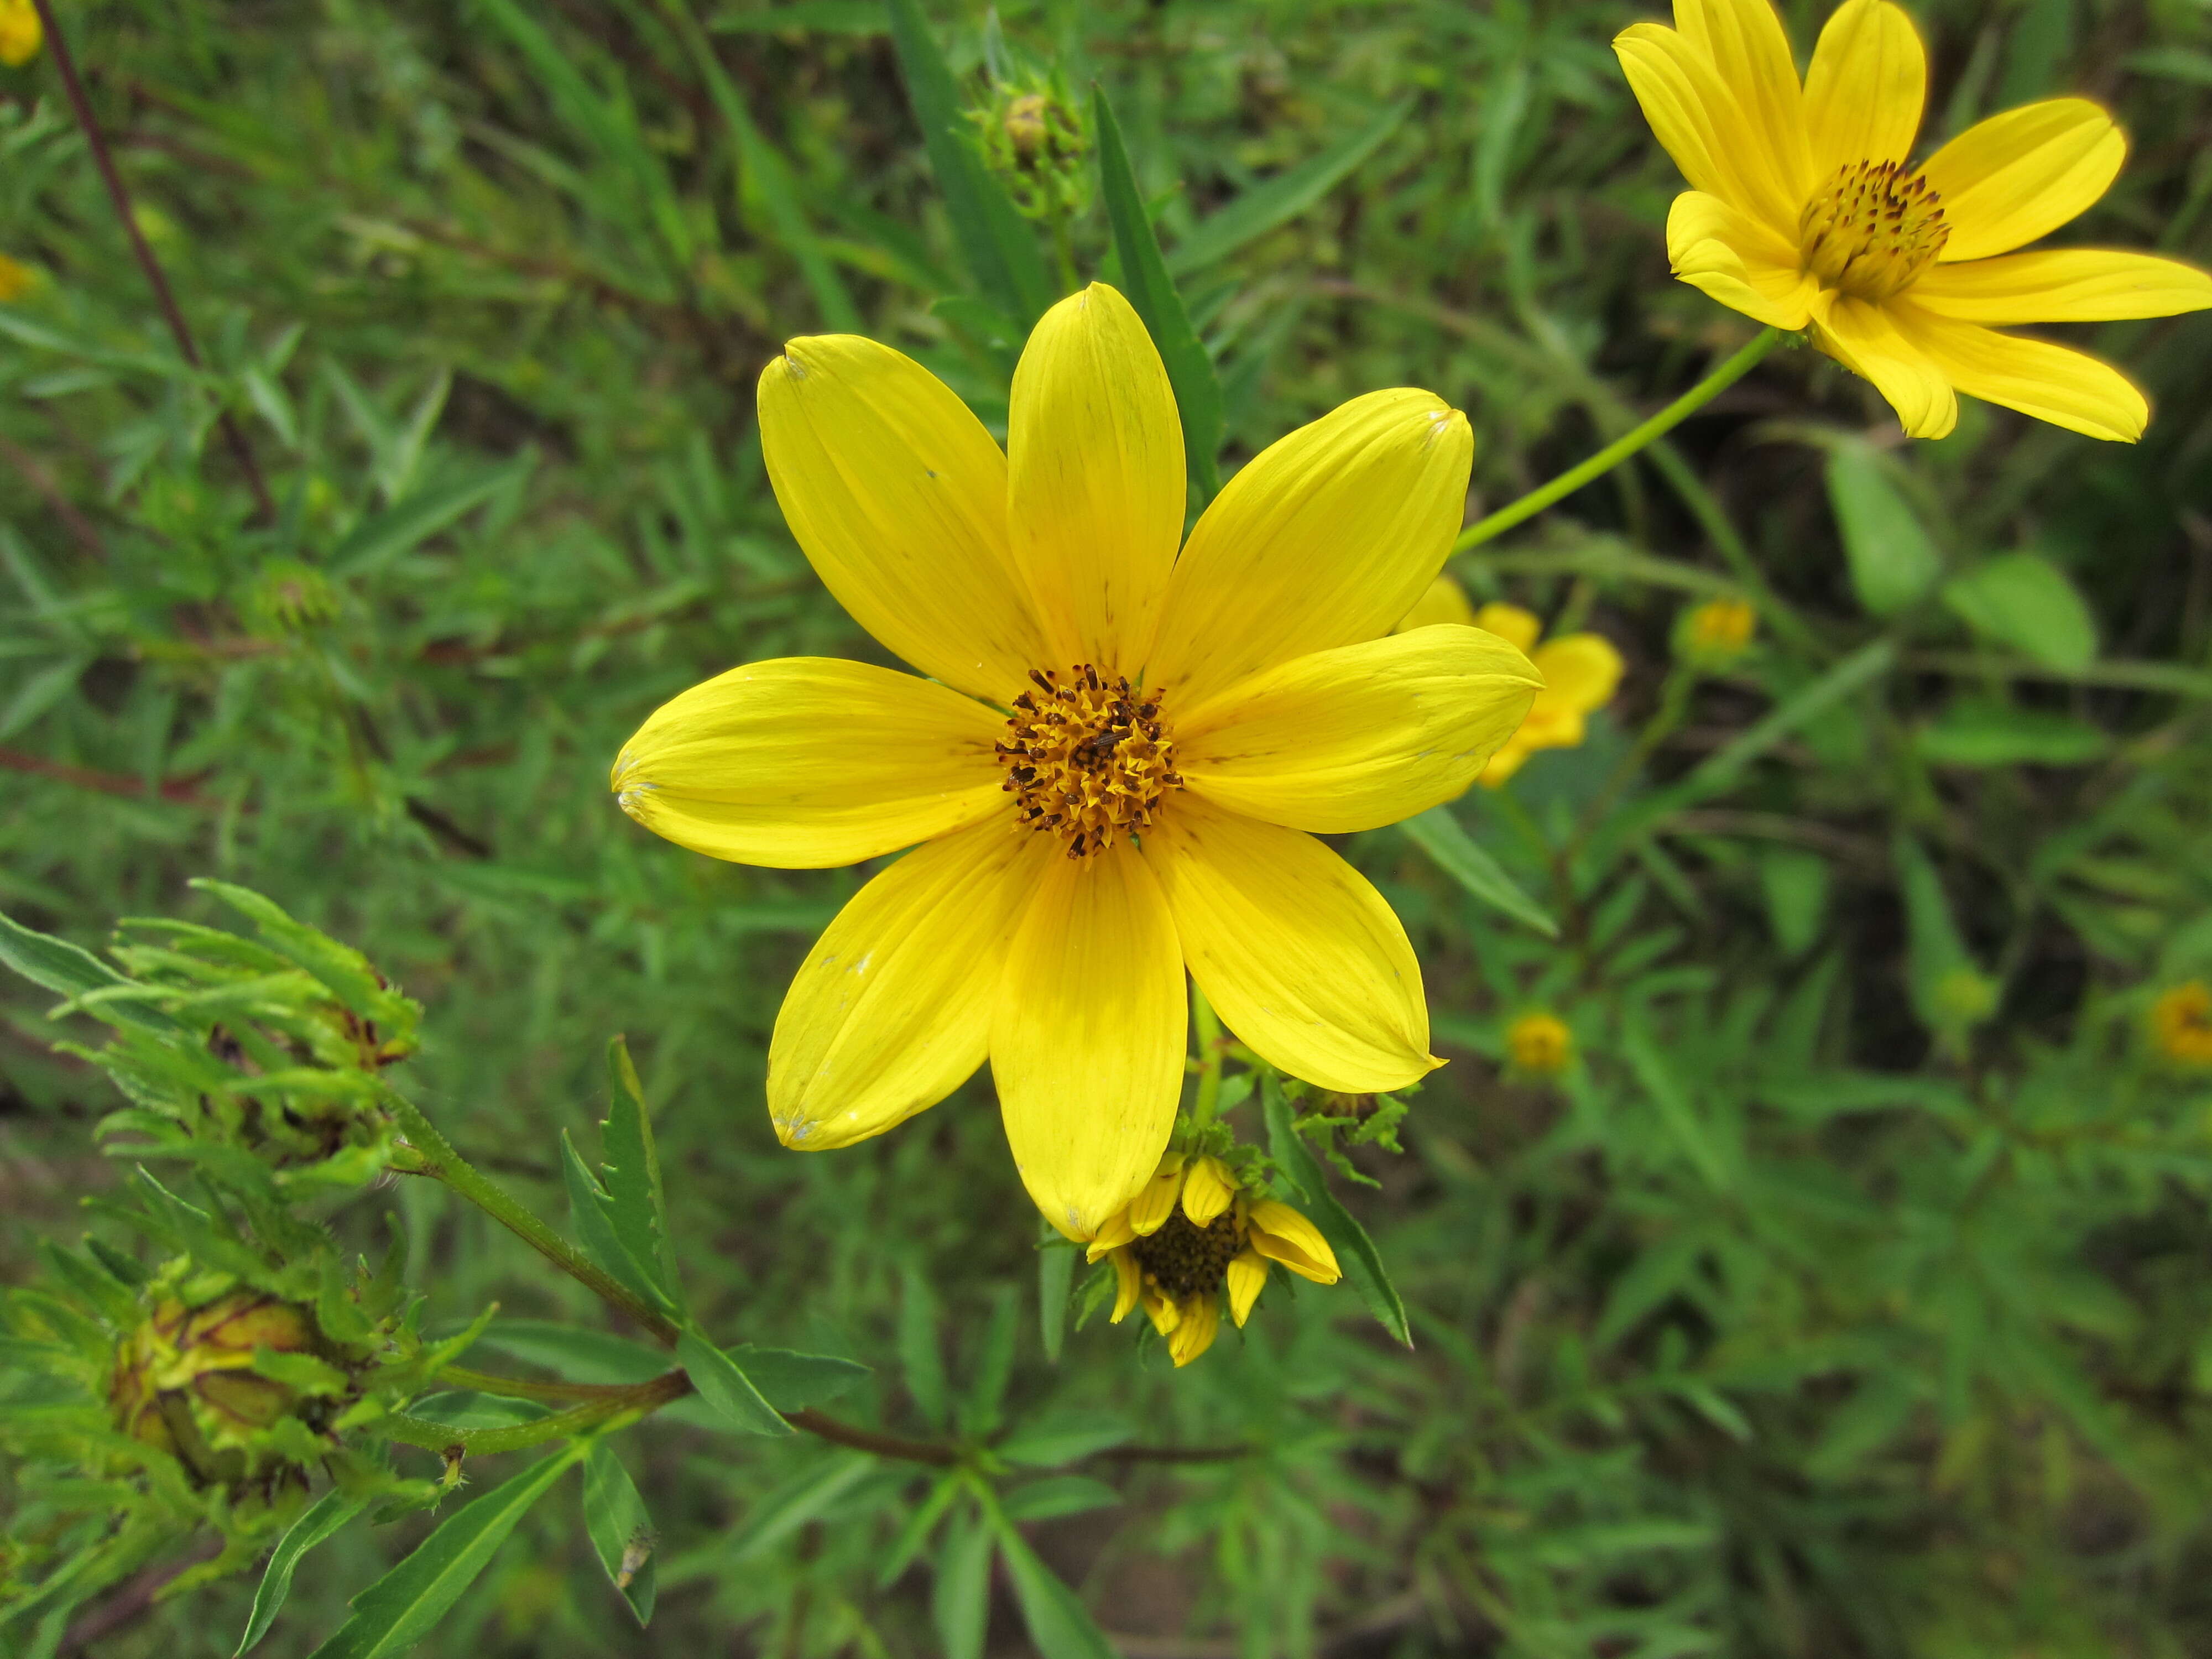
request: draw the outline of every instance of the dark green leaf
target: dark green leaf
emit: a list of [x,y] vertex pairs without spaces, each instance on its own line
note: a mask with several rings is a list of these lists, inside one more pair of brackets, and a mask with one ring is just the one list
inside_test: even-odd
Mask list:
[[1410,96],[1393,104],[1372,120],[1320,154],[1251,188],[1200,222],[1180,242],[1164,263],[1170,276],[1182,276],[1216,263],[1254,239],[1305,212],[1392,136],[1414,106]]
[[1297,1190],[1308,1215],[1329,1243],[1346,1277],[1371,1313],[1398,1342],[1413,1346],[1406,1310],[1365,1228],[1333,1197],[1317,1158],[1295,1128],[1289,1104],[1274,1074],[1263,1075],[1262,1092],[1271,1158]]
[[1134,1438],[1135,1425],[1119,1414],[1077,1411],[1055,1411],[1020,1425],[994,1449],[1008,1462],[1049,1468],[1076,1462]]
[[1175,394],[1183,430],[1187,461],[1202,501],[1210,500],[1218,489],[1218,455],[1222,436],[1223,402],[1216,372],[1165,264],[1111,106],[1101,88],[1094,98],[1103,193],[1127,295],[1144,321],[1161,356]]
[[611,1583],[630,1607],[641,1627],[649,1623],[655,1605],[656,1539],[647,1511],[630,1475],[610,1443],[599,1439],[592,1443],[586,1461],[582,1499],[586,1531]]
[[1474,842],[1447,805],[1439,805],[1401,823],[1398,829],[1478,901],[1498,910],[1550,939],[1559,936],[1558,924],[1542,908],[1523,893],[1486,849]]
[[270,1556],[254,1597],[246,1627],[234,1653],[234,1659],[252,1649],[262,1639],[288,1597],[297,1566],[307,1552],[332,1535],[368,1506],[368,1498],[332,1489],[301,1515],[284,1533]]
[[1054,1235],[1038,1249],[1038,1288],[1042,1345],[1048,1362],[1057,1364],[1062,1351],[1066,1328],[1070,1293],[1078,1249]]
[[649,1304],[672,1310],[672,1305],[643,1266],[637,1262],[616,1232],[611,1216],[613,1202],[584,1163],[564,1127],[560,1133],[564,1182],[576,1231],[586,1254],[599,1267]]
[[604,1183],[609,1227],[631,1261],[659,1291],[664,1304],[674,1310],[681,1306],[667,1226],[659,1165],[639,1080],[623,1038],[618,1036],[608,1046],[611,1110],[603,1123]]
[[788,1435],[793,1431],[732,1359],[695,1329],[688,1328],[680,1335],[676,1355],[700,1395],[730,1425],[744,1433],[774,1436]]
[[836,1357],[744,1345],[726,1350],[732,1361],[741,1369],[762,1396],[780,1411],[797,1411],[842,1395],[870,1375],[869,1367]]
[[994,1516],[1001,1554],[1013,1583],[1025,1626],[1042,1659],[1116,1659],[1115,1653],[1076,1594],[1039,1559],[1021,1534],[1002,1513]]

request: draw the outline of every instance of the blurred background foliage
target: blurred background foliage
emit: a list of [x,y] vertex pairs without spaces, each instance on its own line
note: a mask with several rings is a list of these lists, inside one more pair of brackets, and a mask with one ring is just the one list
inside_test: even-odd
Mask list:
[[[122,915],[212,915],[191,876],[244,882],[366,951],[427,1008],[409,1087],[457,1145],[557,1217],[562,1128],[595,1142],[605,1038],[626,1031],[642,1071],[690,1294],[732,1337],[850,1357],[872,1371],[844,1406],[896,1432],[1018,1431],[1082,1462],[1014,1517],[1127,1655],[2179,1655],[2212,1648],[2212,1273],[2203,1004],[2160,998],[2212,972],[2212,319],[2075,330],[2146,384],[2157,412],[2140,447],[2103,446],[1970,403],[1953,438],[1906,447],[1872,391],[1808,350],[1782,351],[1642,459],[1454,566],[1468,591],[1611,639],[1629,665],[1612,709],[1425,833],[1350,838],[1421,948],[1444,1069],[1340,1194],[1373,1228],[1410,1310],[1414,1348],[1395,1347],[1345,1291],[1305,1291],[1182,1373],[1096,1321],[1044,1357],[1036,1237],[984,1081],[878,1142],[819,1157],[778,1149],[761,1103],[764,1041],[791,969],[858,878],[719,866],[653,838],[616,811],[604,781],[616,747],[659,701],[737,662],[788,653],[880,655],[823,594],[785,532],[760,466],[751,382],[788,334],[859,329],[920,356],[1000,428],[1020,311],[1113,264],[1096,189],[1033,190],[1035,268],[975,262],[932,166],[884,8],[836,0],[317,0],[64,4],[92,100],[205,362],[182,362],[44,57],[0,75],[0,250],[22,267],[0,324],[0,906],[89,946]],[[1109,92],[1186,305],[1219,376],[1224,469],[1350,394],[1413,383],[1465,407],[1479,437],[1470,520],[1564,468],[1686,386],[1751,330],[1667,276],[1661,228],[1677,179],[1626,94],[1607,44],[1637,7],[1498,0],[1123,0],[933,4],[927,23],[986,125],[1014,94],[1056,85],[1087,132],[1091,82]],[[1023,1595],[969,1523],[905,1550],[931,1470],[656,1418],[623,1445],[659,1532],[659,1613],[642,1633],[594,1564],[569,1500],[538,1510],[422,1652],[1021,1653]],[[1939,0],[1914,6],[1934,60],[1928,137],[2062,90],[2114,105],[2134,145],[2120,185],[2065,236],[2212,258],[2212,14],[2180,0]],[[90,1144],[114,1097],[15,981],[0,988],[0,1252],[14,1280],[124,1173]],[[435,1327],[602,1314],[426,1182],[333,1200],[331,1223],[365,1250],[404,1219]],[[421,1522],[326,1545],[261,1651],[307,1653]],[[161,1605],[97,1636],[100,1654],[227,1654],[245,1622],[250,1577]],[[1689,603],[1747,598],[1757,637],[1715,659],[1677,649]],[[1558,923],[1553,939],[1454,880],[1471,841]],[[1245,1455],[1184,1464],[1115,1457],[1136,1437]],[[228,410],[266,477],[267,519],[216,425]],[[1508,1044],[1512,1023],[1540,1012],[1570,1036]],[[1802,53],[1825,11],[1784,6]]]

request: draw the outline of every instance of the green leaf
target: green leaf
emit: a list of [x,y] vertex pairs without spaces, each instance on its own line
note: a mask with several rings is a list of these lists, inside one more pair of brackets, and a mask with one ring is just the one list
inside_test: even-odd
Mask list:
[[1054,295],[1034,229],[1022,216],[969,140],[959,90],[951,71],[915,0],[887,0],[891,31],[908,96],[964,260],[986,297],[1026,330],[1053,302]]
[[992,1530],[981,1516],[966,1513],[948,1528],[939,1551],[932,1593],[932,1614],[944,1659],[981,1659],[988,1627],[990,1571],[994,1540]]
[[486,1566],[526,1513],[587,1451],[585,1443],[574,1443],[467,1504],[440,1525],[414,1552],[353,1599],[351,1617],[311,1656],[311,1659],[377,1659],[400,1652],[426,1636]]
[[362,522],[338,544],[329,556],[332,575],[343,578],[374,575],[478,506],[507,489],[519,486],[536,466],[536,453],[528,450],[511,461],[474,477],[422,490]]
[[1548,938],[1559,937],[1558,923],[1513,882],[1491,854],[1470,836],[1448,806],[1441,804],[1401,823],[1397,828],[1472,896]]
[[[80,946],[32,930],[0,912],[0,963],[44,988],[71,1000],[94,991],[131,984],[131,981]],[[151,1030],[167,1032],[179,1029],[167,1016],[141,1003],[119,1000],[105,1004],[118,1018]]]
[[1831,874],[1827,862],[1814,854],[1795,848],[1775,847],[1761,853],[1758,866],[1758,876],[1774,938],[1785,956],[1794,958],[1803,954],[1818,939],[1827,907]]
[[1114,1650],[1075,1593],[1040,1560],[1009,1518],[994,1510],[993,1516],[1001,1555],[1008,1569],[1026,1628],[1042,1659],[1117,1659]]
[[758,1555],[836,1506],[848,1492],[878,1470],[878,1460],[867,1455],[845,1451],[799,1471],[766,1497],[747,1518],[744,1524],[716,1554],[716,1567],[724,1570]]
[[564,1181],[577,1233],[586,1255],[599,1267],[649,1304],[673,1310],[672,1304],[617,1235],[611,1216],[612,1201],[575,1150],[566,1127],[560,1133]]
[[284,1533],[272,1553],[256,1592],[247,1625],[234,1653],[234,1659],[254,1647],[263,1638],[288,1597],[298,1564],[309,1551],[337,1532],[368,1506],[369,1497],[333,1489],[300,1516]]
[[872,1374],[869,1367],[842,1358],[744,1345],[726,1350],[732,1363],[740,1368],[763,1397],[781,1412],[796,1411],[841,1395]]
[[942,1429],[950,1419],[950,1395],[939,1342],[936,1298],[918,1267],[909,1264],[905,1272],[899,1316],[898,1346],[907,1389],[930,1427]]
[[1071,1290],[1077,1249],[1054,1235],[1038,1247],[1038,1289],[1042,1344],[1048,1363],[1057,1364],[1064,1346]]
[[608,1046],[611,1111],[603,1124],[604,1185],[609,1227],[630,1259],[659,1292],[662,1302],[672,1310],[681,1310],[677,1276],[667,1226],[660,1169],[638,1077],[623,1037],[617,1035]]
[[1872,615],[1884,617],[1899,612],[1924,595],[1941,574],[1942,558],[1921,521],[1893,480],[1887,462],[1867,443],[1853,441],[1838,444],[1827,457],[1826,474],[1829,495],[1845,549],[1853,586],[1863,606]]
[[1398,129],[1416,102],[1409,96],[1390,106],[1368,124],[1317,155],[1249,189],[1195,227],[1165,259],[1169,274],[1180,277],[1218,262],[1243,245],[1306,211],[1373,153]]
[[1011,1286],[1002,1285],[994,1290],[992,1318],[985,1331],[969,1390],[961,1405],[959,1415],[962,1432],[971,1438],[985,1437],[998,1425],[1006,1390],[1011,1376],[1019,1322],[1019,1303]]
[[1984,975],[1956,924],[1951,906],[1934,865],[1914,836],[1900,833],[1892,849],[1907,921],[1907,982],[1914,1010],[1928,1030],[1956,1047],[1971,1029],[1996,1011],[1997,988]]
[[994,1449],[1008,1462],[1041,1468],[1060,1467],[1133,1439],[1136,1428],[1128,1419],[1118,1414],[1066,1410],[1050,1412],[1017,1428]]
[[1918,729],[1914,737],[1914,750],[1929,764],[1979,769],[2025,763],[2053,766],[2081,765],[2097,760],[2111,749],[2111,738],[2103,729],[2057,713],[2025,709],[1999,702],[1960,698],[1947,706],[1935,721]]
[[2027,551],[1996,556],[1945,584],[1942,601],[1978,635],[2015,648],[2040,665],[2063,672],[2081,672],[2094,663],[2098,649],[2096,629],[2087,605],[2067,575],[2046,558]]
[[1660,1119],[1707,1186],[1716,1192],[1726,1191],[1735,1184],[1735,1167],[1714,1139],[1711,1127],[1692,1102],[1680,1078],[1641,1024],[1632,1024],[1625,1030],[1621,1040],[1623,1053]]
[[1083,1475],[1064,1474],[1033,1480],[1003,1495],[1001,1502],[1005,1514],[1012,1521],[1042,1520],[1119,1504],[1122,1500],[1120,1492],[1104,1482]]
[[1413,1346],[1406,1310],[1365,1228],[1333,1197],[1317,1159],[1294,1127],[1291,1113],[1277,1077],[1271,1072],[1263,1075],[1261,1086],[1271,1157],[1304,1201],[1305,1212],[1331,1246],[1346,1276],[1373,1316],[1398,1342]]
[[1184,434],[1187,462],[1203,504],[1218,489],[1218,457],[1223,429],[1223,399],[1216,372],[1164,263],[1115,115],[1102,87],[1095,91],[1094,105],[1103,191],[1123,283],[1159,352],[1175,394]]
[[715,1409],[723,1420],[741,1432],[772,1436],[788,1435],[793,1431],[729,1356],[695,1328],[685,1328],[679,1337],[676,1355],[702,1399]]
[[582,1499],[586,1528],[611,1583],[629,1605],[641,1626],[648,1625],[655,1605],[655,1535],[647,1511],[631,1477],[611,1444],[595,1439],[586,1459]]

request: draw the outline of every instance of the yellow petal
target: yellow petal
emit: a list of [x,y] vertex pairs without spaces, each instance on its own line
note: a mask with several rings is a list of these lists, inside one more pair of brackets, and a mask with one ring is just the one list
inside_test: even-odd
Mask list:
[[1771,227],[1715,196],[1695,191],[1679,193],[1671,206],[1667,230],[1670,266],[1675,276],[1718,301],[1771,326],[1795,331],[1806,326],[1817,283],[1802,267],[1797,251]]
[[983,426],[947,386],[904,355],[856,336],[796,338],[762,374],[758,397],[763,455],[771,483],[793,535],[825,586],[864,629],[923,672],[960,690],[1005,702],[1032,668],[1046,662],[1043,635],[1016,578],[1007,544],[1006,460]]
[[2100,199],[2118,172],[2126,154],[2126,138],[2105,109],[2083,99],[2064,98],[2029,105],[1984,119],[1940,149],[1921,171],[1939,197],[1949,235],[1938,259],[1949,264],[1976,259],[2015,249],[2069,222]]
[[1745,159],[1747,167],[1761,167],[1784,196],[1800,205],[1813,184],[1803,97],[1790,46],[1778,15],[1768,0],[1674,0],[1676,27],[1685,40],[1702,50],[1716,70],[1720,84],[1732,93],[1753,155]]
[[1009,527],[1015,562],[1024,573],[1055,653],[1052,665],[1091,663],[1133,674],[1146,661],[1182,533],[1187,493],[1182,436],[1174,397],[1157,349],[1136,312],[1115,288],[1095,283],[1051,307],[1031,334],[1012,381],[1009,424]]
[[1708,55],[1675,30],[1647,21],[1632,25],[1614,39],[1613,46],[1632,88],[1653,131],[1692,188],[1717,198],[1791,237],[1808,190],[1789,178],[1762,149],[1732,91],[1722,82]]
[[1353,1093],[1401,1088],[1441,1064],[1428,1053],[1429,1024],[1418,961],[1396,917],[1374,888],[1337,854],[1309,836],[1222,811],[1186,793],[1147,836],[1147,857],[1155,851],[1190,972],[1225,1024],[1247,1044],[1279,1068],[1332,1090]]
[[1249,1248],[1231,1261],[1226,1272],[1226,1284],[1232,1316],[1238,1328],[1243,1328],[1267,1280],[1268,1263],[1255,1251]]
[[[1180,949],[1165,898],[1146,857],[1125,845],[1084,860],[1053,857],[1006,957],[991,1027],[990,1057],[1014,1160],[1030,1194],[1049,1222],[1072,1238],[1086,1239],[1135,1195],[1158,1167],[1175,1117],[1183,1076],[1188,1014]],[[1030,836],[1040,844],[1057,847],[1052,837]]]
[[1237,472],[1201,517],[1176,566],[1146,684],[1169,695],[1171,710],[1187,708],[1260,669],[1316,651],[1382,635],[1406,613],[1435,580],[1462,522],[1473,452],[1473,436],[1464,416],[1427,392],[1398,389],[1361,396],[1273,444]]
[[1196,1227],[1207,1227],[1229,1207],[1239,1189],[1234,1177],[1221,1159],[1206,1155],[1192,1162],[1186,1173],[1181,1202],[1186,1216]]
[[1525,763],[1534,750],[1516,736],[1494,755],[1478,780],[1484,787],[1493,789],[1502,787]]
[[802,963],[777,1018],[769,1049],[767,1093],[773,1123],[785,1145],[808,1150],[840,1146],[881,1132],[939,1100],[974,1072],[984,1058],[1004,959],[1016,925],[1052,855],[1047,838],[1018,833],[994,819],[918,848],[876,877],[846,904]]
[[1163,1158],[1156,1173],[1132,1199],[1126,1212],[1131,1230],[1138,1236],[1147,1236],[1158,1231],[1173,1212],[1183,1183],[1184,1160],[1180,1154],[1170,1153]]
[[1145,1285],[1140,1290],[1141,1304],[1158,1333],[1164,1337],[1171,1334],[1182,1320],[1182,1310],[1177,1304],[1167,1297],[1153,1286]]
[[1137,1236],[1126,1207],[1109,1218],[1087,1243],[1086,1261],[1095,1263],[1115,1250],[1133,1242]]
[[1521,607],[1499,601],[1484,605],[1474,618],[1476,626],[1510,642],[1524,654],[1533,651],[1542,631],[1542,622],[1536,615]]
[[1548,691],[1539,695],[1528,716],[1509,745],[1524,756],[1538,750],[1578,746],[1587,735],[1586,711],[1577,703],[1556,693]]
[[1125,1248],[1114,1252],[1113,1261],[1116,1279],[1115,1303],[1109,1322],[1119,1325],[1139,1304],[1141,1289],[1141,1271],[1132,1252]]
[[1474,611],[1463,588],[1451,575],[1440,574],[1408,613],[1397,623],[1394,631],[1402,633],[1421,627],[1442,624],[1475,624]]
[[1250,1243],[1259,1253],[1315,1282],[1333,1285],[1342,1276],[1339,1264],[1328,1243],[1308,1218],[1291,1206],[1267,1199],[1254,1206],[1250,1216]]
[[1848,296],[1824,294],[1814,331],[1815,343],[1855,373],[1872,382],[1894,409],[1907,436],[1934,439],[1948,435],[1956,422],[1956,403],[1951,383],[1928,356],[1899,332],[1890,314],[1880,307]]
[[1177,769],[1190,790],[1234,811],[1316,833],[1350,832],[1393,823],[1465,792],[1492,753],[1518,726],[1543,682],[1526,656],[1506,640],[1480,628],[1441,624],[1299,658],[1252,676],[1193,711],[1177,725]]
[[1611,701],[1626,669],[1621,655],[1607,639],[1593,633],[1576,633],[1546,641],[1534,653],[1533,665],[1542,677],[1550,700],[1583,714],[1602,708]]
[[2136,441],[2148,423],[2150,410],[2142,392],[2118,371],[2090,356],[2045,342],[2004,334],[1972,324],[1917,315],[1902,305],[1898,313],[1912,342],[1961,392],[2008,407],[2068,429],[2105,441]]
[[654,712],[620,752],[610,781],[623,810],[658,835],[715,858],[787,869],[848,865],[935,837],[1003,811],[1007,803],[993,750],[1004,723],[992,709],[943,686],[879,666],[834,659],[780,659],[734,669],[685,692]]
[[1805,101],[1815,181],[1826,182],[1844,166],[1861,161],[1903,162],[1910,154],[1921,122],[1927,81],[1925,48],[1908,14],[1888,0],[1844,0],[1822,30],[1805,82]]
[[1937,264],[1916,279],[1908,292],[1911,307],[1939,316],[1987,325],[2106,320],[2166,316],[2212,307],[2212,275],[2179,262],[2142,253],[2094,249],[2065,249],[2016,253],[1958,264]]
[[1219,1314],[1218,1294],[1208,1292],[1186,1301],[1181,1307],[1181,1318],[1173,1331],[1168,1334],[1169,1352],[1175,1365],[1179,1369],[1203,1355],[1212,1346],[1218,1331]]

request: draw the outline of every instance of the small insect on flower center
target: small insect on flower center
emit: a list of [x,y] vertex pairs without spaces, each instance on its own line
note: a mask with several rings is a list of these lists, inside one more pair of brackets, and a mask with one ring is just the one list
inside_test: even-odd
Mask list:
[[1244,1245],[1243,1231],[1232,1212],[1224,1212],[1203,1229],[1190,1221],[1179,1206],[1154,1233],[1137,1237],[1130,1246],[1147,1282],[1176,1302],[1219,1291],[1225,1281],[1229,1264]]
[[1036,831],[1055,833],[1066,842],[1071,859],[1095,855],[1135,830],[1149,827],[1164,793],[1182,782],[1174,768],[1174,745],[1160,718],[1160,697],[1135,689],[1123,676],[1109,678],[1087,663],[1066,672],[1031,671],[1035,689],[1015,698],[1006,738],[995,750],[1006,774],[1001,787],[1015,795],[1018,819]]
[[1806,205],[1799,216],[1802,266],[1826,286],[1861,299],[1879,301],[1900,292],[1936,259],[1949,236],[1938,196],[1921,174],[1905,175],[1899,162],[1864,161],[1846,164]]

